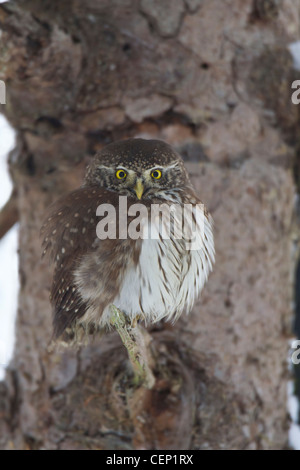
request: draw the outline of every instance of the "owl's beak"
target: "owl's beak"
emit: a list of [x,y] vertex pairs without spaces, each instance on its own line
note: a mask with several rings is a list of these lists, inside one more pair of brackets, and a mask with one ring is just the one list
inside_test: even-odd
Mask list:
[[136,182],[136,184],[134,188],[134,190],[138,198],[138,199],[142,199],[141,198],[144,192],[144,186],[141,179],[138,179]]

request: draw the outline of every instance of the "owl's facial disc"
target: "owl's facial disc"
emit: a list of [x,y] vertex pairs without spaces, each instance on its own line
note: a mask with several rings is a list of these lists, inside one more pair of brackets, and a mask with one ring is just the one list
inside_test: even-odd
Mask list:
[[102,186],[117,192],[121,195],[126,195],[137,198],[139,200],[150,199],[154,197],[166,197],[171,189],[173,191],[178,187],[179,183],[184,184],[184,174],[178,162],[174,161],[165,166],[157,165],[147,167],[127,165],[116,164],[116,166],[98,165],[95,174],[97,183]]

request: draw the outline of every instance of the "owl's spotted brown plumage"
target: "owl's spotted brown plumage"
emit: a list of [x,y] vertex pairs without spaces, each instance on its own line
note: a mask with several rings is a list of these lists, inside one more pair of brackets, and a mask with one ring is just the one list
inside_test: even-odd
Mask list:
[[[194,192],[181,158],[168,144],[157,140],[130,139],[108,145],[95,156],[87,171],[84,183],[81,188],[63,197],[52,206],[42,228],[44,254],[48,253],[55,265],[51,295],[54,315],[53,320],[55,338],[77,336],[78,331],[91,332],[110,325],[110,304],[114,305],[124,312],[131,322],[138,316],[148,324],[162,319],[176,319],[184,309],[189,310],[205,282],[214,261],[214,247],[210,216]],[[164,204],[165,209],[173,205],[176,210],[188,204],[192,207],[192,218],[195,223],[195,238],[201,242],[195,249],[188,249],[186,230],[179,239],[171,230],[169,239],[164,237],[161,225],[150,216],[154,204]],[[117,217],[116,228],[116,237],[101,239],[97,235],[96,230],[99,219],[97,208],[106,204],[113,209],[112,214],[119,216],[128,214],[120,214],[120,195],[125,199],[129,215],[125,219]],[[129,236],[131,222],[142,232],[149,228],[156,236],[146,238]],[[137,203],[142,205],[140,212],[139,223],[135,223],[133,214]],[[184,225],[181,218],[175,214],[175,225]],[[202,223],[198,223],[196,207]],[[107,220],[108,227],[111,221],[108,213]]]

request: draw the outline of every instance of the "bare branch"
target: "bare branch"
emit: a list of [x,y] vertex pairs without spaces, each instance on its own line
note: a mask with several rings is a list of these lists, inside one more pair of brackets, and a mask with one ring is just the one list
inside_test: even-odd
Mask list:
[[0,212],[0,241],[18,220],[19,216],[17,204],[17,193],[15,189],[11,194],[10,198]]

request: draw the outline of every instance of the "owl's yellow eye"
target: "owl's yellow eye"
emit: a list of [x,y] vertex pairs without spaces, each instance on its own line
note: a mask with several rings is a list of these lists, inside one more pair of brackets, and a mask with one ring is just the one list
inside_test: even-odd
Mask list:
[[116,177],[119,179],[125,179],[127,175],[127,173],[123,170],[121,169],[116,172]]
[[161,170],[155,169],[157,170],[153,170],[151,174],[152,178],[156,179],[160,179],[162,177],[162,173]]

